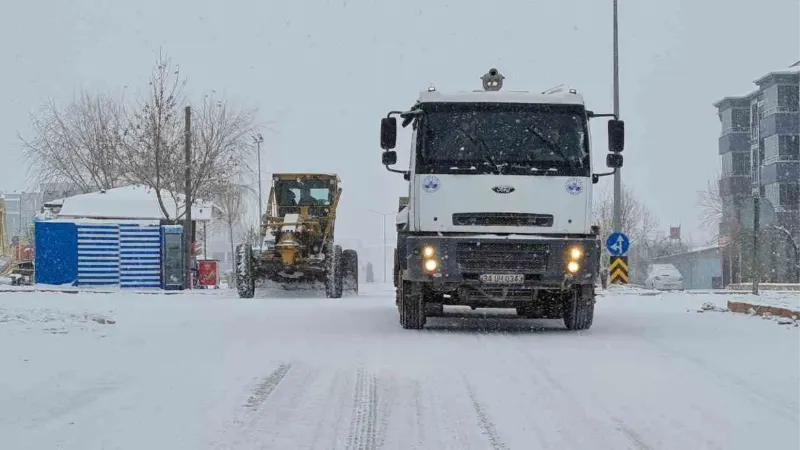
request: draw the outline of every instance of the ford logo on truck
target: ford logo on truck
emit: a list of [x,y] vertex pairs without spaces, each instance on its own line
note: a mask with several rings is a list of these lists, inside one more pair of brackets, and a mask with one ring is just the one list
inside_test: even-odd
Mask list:
[[516,189],[514,187],[505,185],[500,185],[502,186],[496,186],[492,188],[493,191],[500,194],[507,194],[512,192]]

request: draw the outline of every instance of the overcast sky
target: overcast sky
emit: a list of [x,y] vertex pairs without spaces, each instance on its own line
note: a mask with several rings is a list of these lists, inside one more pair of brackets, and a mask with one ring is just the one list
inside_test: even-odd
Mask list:
[[[344,0],[199,2],[186,0],[140,0],[133,2],[90,0],[0,0],[0,59],[3,63],[0,102],[0,191],[31,189],[26,183],[16,132],[28,133],[28,115],[46,96],[67,102],[77,90],[133,89],[144,83],[161,45],[189,78],[189,90],[196,93],[213,89],[259,108],[262,121],[274,120],[275,133],[265,133],[264,170],[338,172],[343,179],[342,221],[336,234],[357,236],[380,243],[381,218],[365,210],[393,211],[406,186],[400,176],[386,172],[380,164],[379,120],[388,110],[410,107],[419,91],[434,83],[439,90],[479,89],[479,76],[495,65],[506,77],[506,88],[542,90],[565,82],[583,92],[590,110],[612,112],[612,58],[611,0],[505,1],[501,2],[405,0],[400,2]],[[782,70],[800,58],[800,2],[796,0],[764,0],[758,3],[721,0],[620,0],[621,71],[621,113],[628,129],[623,178],[659,217],[663,228],[681,223],[686,234],[701,238],[695,196],[719,170],[717,143],[720,127],[712,103],[724,96],[743,94],[753,89],[752,81],[770,70]],[[595,164],[604,169],[605,122],[594,124]],[[401,136],[400,160],[407,158],[406,136]],[[611,185],[611,178],[604,178],[599,187]]]

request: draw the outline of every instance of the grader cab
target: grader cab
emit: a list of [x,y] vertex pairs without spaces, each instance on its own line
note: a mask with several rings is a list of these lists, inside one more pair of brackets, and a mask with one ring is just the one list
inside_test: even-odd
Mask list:
[[312,285],[323,284],[328,298],[340,298],[344,291],[358,291],[358,258],[355,250],[342,250],[341,246],[334,243],[336,212],[342,190],[339,177],[334,174],[313,174],[286,173],[273,175],[266,213],[261,219],[259,245],[242,244],[237,247],[236,258],[237,288],[240,298],[250,298],[254,296],[256,281],[269,280],[278,284],[301,283]]

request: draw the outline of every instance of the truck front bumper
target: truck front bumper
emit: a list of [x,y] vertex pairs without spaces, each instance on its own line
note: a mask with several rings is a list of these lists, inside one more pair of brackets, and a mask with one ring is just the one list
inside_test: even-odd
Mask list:
[[576,285],[594,284],[598,273],[600,252],[599,241],[593,234],[582,237],[559,238],[534,236],[528,237],[478,236],[409,236],[405,242],[406,248],[400,251],[401,259],[405,253],[402,275],[404,281],[430,282],[434,291],[445,292],[468,286],[482,289],[523,290],[564,290]]

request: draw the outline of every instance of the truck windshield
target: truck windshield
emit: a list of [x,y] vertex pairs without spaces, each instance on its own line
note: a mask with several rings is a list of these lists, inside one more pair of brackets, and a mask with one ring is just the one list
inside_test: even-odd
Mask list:
[[423,105],[424,114],[421,118],[419,134],[418,173],[455,173],[535,175],[590,176],[590,162],[585,111],[581,105],[521,104],[485,103],[441,103]]
[[332,198],[332,193],[328,186],[328,182],[321,180],[283,180],[276,183],[277,204],[282,207],[289,206],[326,206],[331,204]]

